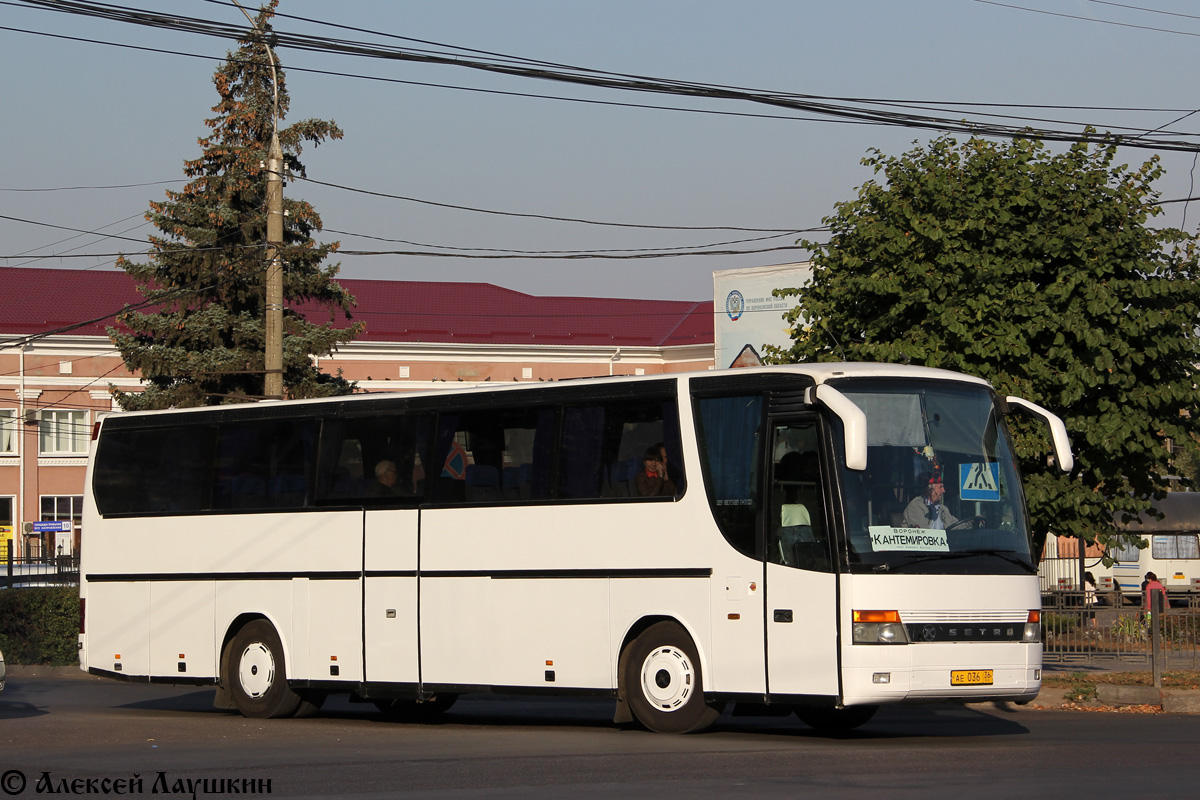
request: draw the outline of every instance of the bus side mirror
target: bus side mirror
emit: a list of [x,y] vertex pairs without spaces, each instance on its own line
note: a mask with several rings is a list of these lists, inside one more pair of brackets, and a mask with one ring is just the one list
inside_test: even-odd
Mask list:
[[826,407],[842,421],[844,432],[844,447],[847,469],[862,471],[867,468],[867,420],[864,412],[841,392],[826,384],[821,384],[811,389],[807,399],[810,404],[814,401]]
[[1056,461],[1060,470],[1064,473],[1070,473],[1074,465],[1074,461],[1067,432],[1065,425],[1059,417],[1041,406],[1024,399],[1013,396],[1007,396],[1005,401],[1009,408],[1020,410],[1043,421],[1049,428]]

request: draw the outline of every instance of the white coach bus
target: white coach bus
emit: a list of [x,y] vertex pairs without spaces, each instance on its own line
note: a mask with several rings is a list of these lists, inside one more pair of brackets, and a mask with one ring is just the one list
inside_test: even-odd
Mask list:
[[879,364],[814,364],[661,377],[626,378],[110,415],[97,426],[88,475],[82,543],[80,663],[89,673],[134,681],[218,686],[217,704],[259,718],[314,712],[328,693],[348,693],[400,718],[436,714],[464,693],[555,693],[614,697],[617,721],[636,721],[657,732],[688,732],[711,725],[727,702],[789,710],[816,728],[845,729],[865,722],[880,704],[935,699],[1028,701],[1038,693],[1041,679],[1040,596],[1023,495],[1003,415],[1021,409],[1046,420],[1060,467],[1072,467],[1065,429],[1057,417],[1024,400],[999,397],[980,379],[939,370]]

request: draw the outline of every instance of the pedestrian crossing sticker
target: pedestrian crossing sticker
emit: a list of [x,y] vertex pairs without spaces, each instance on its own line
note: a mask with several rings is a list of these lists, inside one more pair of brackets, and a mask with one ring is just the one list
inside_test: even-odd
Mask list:
[[971,463],[959,465],[960,481],[960,499],[967,501],[999,502],[1000,498],[998,462],[988,463]]

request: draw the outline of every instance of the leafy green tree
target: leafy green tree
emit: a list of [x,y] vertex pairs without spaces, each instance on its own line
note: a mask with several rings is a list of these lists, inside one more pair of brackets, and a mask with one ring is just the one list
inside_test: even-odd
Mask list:
[[1078,144],[1059,154],[1030,139],[1003,143],[942,137],[894,158],[873,149],[863,161],[885,180],[868,179],[854,199],[835,206],[829,244],[803,242],[814,253],[811,285],[776,292],[799,300],[785,317],[792,326],[793,346],[770,353],[774,361],[847,360],[918,364],[966,372],[989,380],[1000,393],[1023,396],[1062,415],[1071,437],[1077,465],[1069,476],[1048,465],[1048,439],[1039,427],[1013,419],[1013,430],[1038,546],[1049,532],[1106,542],[1121,538],[1112,520],[1147,508],[1167,490],[1171,462],[1165,439],[1183,449],[1176,461],[1192,463],[1196,454],[1195,375],[1200,298],[1194,241],[1178,229],[1148,227],[1148,221],[1160,212],[1152,184],[1162,173],[1156,158],[1135,169],[1115,164],[1116,147]]
[[[152,251],[144,264],[120,258],[117,264],[137,281],[149,311],[128,310],[117,317],[122,326],[107,331],[129,368],[142,374],[144,392],[113,392],[126,410],[209,405],[250,400],[262,396],[264,379],[267,154],[276,122],[274,74],[265,46],[274,44],[270,23],[277,1],[273,0],[258,15],[255,26],[213,76],[220,100],[207,124],[212,134],[200,139],[201,157],[185,162],[184,173],[192,180],[180,191],[168,191],[166,201],[151,203],[147,217],[162,234],[149,237]],[[309,203],[285,196],[284,244],[280,251],[284,266],[284,386],[291,398],[350,393],[354,387],[341,377],[322,373],[312,364],[312,355],[327,355],[359,334],[362,325],[333,326],[338,313],[349,319],[354,299],[334,281],[339,265],[321,265],[337,244],[316,244],[311,235],[322,228],[320,217]],[[299,158],[303,144],[342,138],[342,131],[331,121],[307,119],[278,130],[287,174],[306,174]],[[290,107],[283,71],[278,71],[278,114],[282,118]],[[329,315],[322,325],[307,320],[298,307]]]

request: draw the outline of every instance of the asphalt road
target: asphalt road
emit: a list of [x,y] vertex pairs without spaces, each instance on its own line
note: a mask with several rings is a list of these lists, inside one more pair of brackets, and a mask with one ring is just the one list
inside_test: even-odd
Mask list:
[[212,690],[120,683],[81,676],[13,677],[0,700],[0,796],[36,797],[39,782],[60,794],[115,794],[144,795],[217,794],[189,781],[209,779],[208,789],[220,789],[222,780],[248,781],[277,796],[580,798],[662,796],[694,798],[826,797],[951,798],[974,800],[1028,796],[1196,796],[1200,778],[1195,748],[1200,739],[1200,715],[1063,712],[937,705],[885,709],[861,730],[843,738],[822,737],[793,718],[738,717],[727,711],[712,731],[688,736],[657,735],[611,724],[612,701],[478,697],[465,697],[436,724],[388,723],[370,706],[333,698],[314,719],[253,721],[211,707]]

